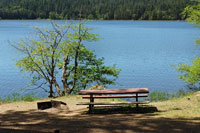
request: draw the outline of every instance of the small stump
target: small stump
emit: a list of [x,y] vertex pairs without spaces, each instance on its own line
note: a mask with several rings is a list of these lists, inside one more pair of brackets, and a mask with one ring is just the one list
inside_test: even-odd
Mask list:
[[37,103],[38,109],[38,110],[42,110],[50,108],[61,108],[61,104],[67,105],[67,104],[61,101],[56,101],[53,100],[44,102],[39,102]]

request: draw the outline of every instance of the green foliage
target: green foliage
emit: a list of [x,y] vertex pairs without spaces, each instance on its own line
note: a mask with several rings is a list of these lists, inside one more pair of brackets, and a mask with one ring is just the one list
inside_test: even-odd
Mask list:
[[21,101],[31,102],[32,101],[37,100],[40,98],[38,97],[33,94],[27,94],[22,96],[18,93],[14,93],[11,95],[9,95],[4,98],[0,98],[0,103],[14,102]]
[[12,102],[21,101],[21,97],[22,98],[19,93],[14,93],[11,95],[9,95],[5,97],[2,101],[8,102]]
[[182,19],[180,14],[186,6],[186,5],[191,3],[191,0],[0,0],[0,16],[4,19],[34,19],[38,18],[42,19],[46,19],[50,18],[51,19],[79,19],[80,17],[89,19],[110,20],[116,19],[117,20],[178,20]]
[[185,17],[188,22],[198,25],[200,25],[200,4],[196,3],[196,4],[188,6],[184,9],[183,13],[182,13],[184,17]]
[[91,13],[88,17],[88,19],[94,19],[94,17]]
[[[115,81],[119,74],[121,70],[116,68],[116,67],[114,64],[112,67],[104,65],[104,58],[100,58],[98,59],[94,53],[90,50],[86,48],[82,48],[79,54],[80,54],[79,58],[80,64],[77,71],[78,71],[78,76],[77,74],[78,79],[77,84],[77,88],[84,88],[84,89],[89,85],[91,85],[95,83],[100,85],[107,86],[105,85],[115,84]],[[115,78],[110,78],[110,77],[114,77]]]
[[158,91],[154,91],[150,93],[151,102],[152,101],[161,101],[168,100],[170,98],[169,93],[165,92]]
[[151,101],[156,102],[161,101],[165,101],[170,99],[183,97],[191,94],[191,92],[185,92],[184,90],[180,89],[178,92],[174,93],[171,94],[171,93],[159,91],[156,90],[150,93],[149,98],[150,96]]
[[178,77],[186,82],[193,84],[193,85],[199,82],[200,78],[200,57],[195,57],[197,58],[193,60],[193,64],[191,66],[187,64],[179,64],[177,70],[183,73],[185,74]]
[[[197,57],[193,60],[192,65],[184,64],[179,64],[177,67],[177,71],[179,71],[184,74],[182,75],[181,75],[178,77],[187,83],[189,83],[188,87],[191,89],[196,90],[200,90],[199,86],[200,84],[200,57]],[[199,28],[200,24],[200,3],[196,2],[196,4],[188,6],[187,6],[182,14],[187,18],[186,20],[191,23],[196,24]],[[196,44],[199,45],[200,43],[200,39],[196,40]]]
[[181,75],[178,77],[187,83],[189,83],[188,87],[190,88],[188,89],[199,90],[200,90],[199,86],[200,84],[200,57],[196,57],[193,61],[192,65],[184,64],[179,64],[177,68],[177,71],[181,71],[180,72],[184,74],[182,75]]
[[24,95],[22,98],[22,101],[31,102],[35,100],[36,100],[40,99],[33,94],[26,94],[28,95]]
[[171,94],[171,98],[178,98],[183,97],[190,94],[192,92],[185,92],[184,90],[180,89],[179,91],[174,94]]
[[55,12],[51,11],[50,13],[49,11],[49,18],[54,20],[57,19],[62,19],[62,16],[61,16]]
[[[120,70],[115,67],[117,66],[108,66],[104,65],[104,58],[97,58],[95,54],[91,50],[86,48],[83,42],[89,42],[98,40],[98,35],[94,33],[90,33],[91,28],[87,28],[84,24],[86,22],[81,22],[77,24],[59,25],[55,23],[52,23],[52,29],[45,29],[35,28],[37,34],[36,35],[37,39],[33,40],[32,39],[19,42],[14,45],[17,50],[25,55],[24,57],[17,61],[17,66],[23,71],[29,72],[32,76],[31,85],[35,85],[49,93],[49,97],[54,97],[56,92],[60,96],[68,94],[77,93],[81,89],[85,89],[87,85],[91,84],[96,83],[104,85],[111,84],[115,84],[115,81],[119,74]],[[49,87],[49,89],[43,87],[46,83]]]

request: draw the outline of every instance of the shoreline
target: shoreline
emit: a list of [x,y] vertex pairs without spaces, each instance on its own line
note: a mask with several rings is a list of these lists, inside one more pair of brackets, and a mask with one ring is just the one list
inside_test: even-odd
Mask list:
[[[78,19],[0,19],[0,21],[81,21]],[[82,19],[84,22],[84,20],[89,21],[173,21],[177,22],[178,21],[182,21],[186,22],[186,20],[96,20]]]

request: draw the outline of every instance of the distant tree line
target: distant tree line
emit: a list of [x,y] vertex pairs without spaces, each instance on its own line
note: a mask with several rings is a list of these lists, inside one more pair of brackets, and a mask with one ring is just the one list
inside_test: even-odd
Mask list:
[[192,0],[0,0],[0,19],[79,19],[80,17],[88,19],[109,20],[179,20],[186,19],[181,17],[181,13],[187,5],[192,4]]

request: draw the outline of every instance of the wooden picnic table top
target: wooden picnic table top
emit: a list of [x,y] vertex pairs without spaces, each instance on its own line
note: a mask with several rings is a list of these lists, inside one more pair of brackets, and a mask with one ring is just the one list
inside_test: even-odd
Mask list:
[[149,93],[149,92],[148,88],[130,88],[128,89],[112,89],[98,90],[80,90],[79,94],[82,95],[86,95],[95,94],[93,95],[98,94],[96,95],[101,94],[131,94],[135,93],[133,94],[138,93]]

